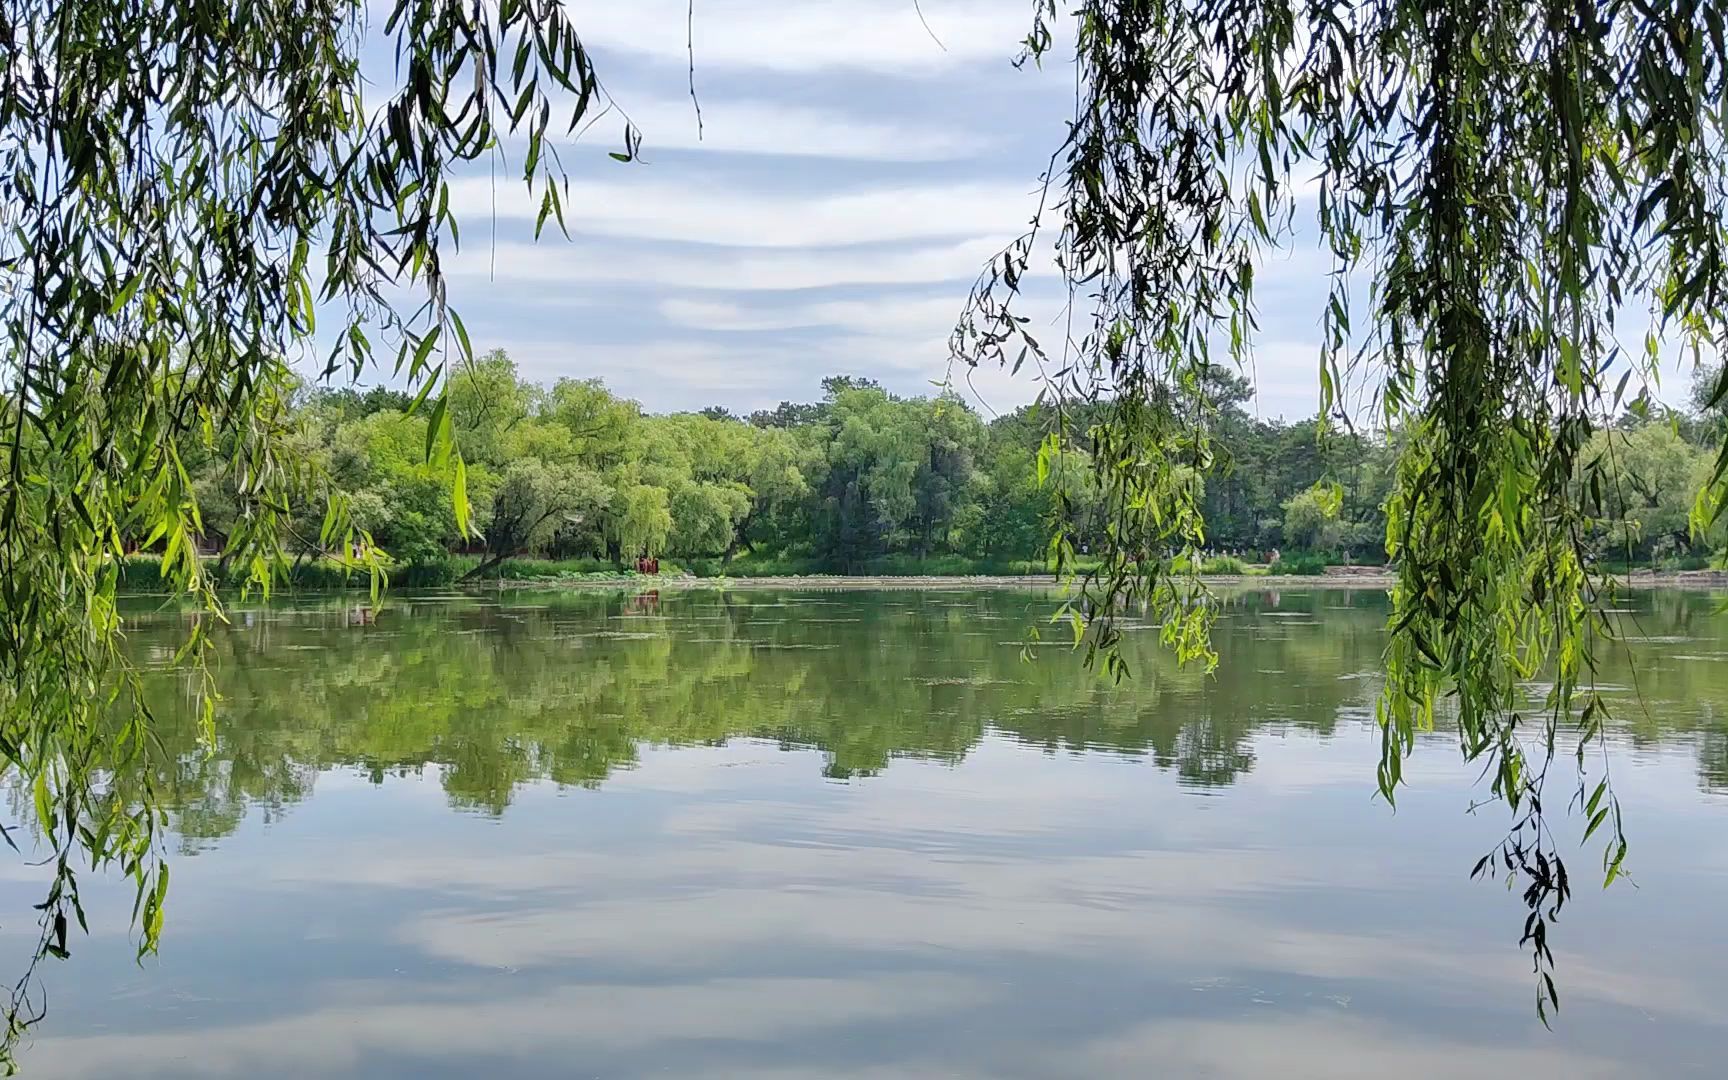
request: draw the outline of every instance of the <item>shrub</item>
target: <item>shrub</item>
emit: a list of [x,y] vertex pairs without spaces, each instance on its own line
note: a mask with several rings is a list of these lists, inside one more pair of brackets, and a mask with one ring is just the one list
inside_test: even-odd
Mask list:
[[1271,565],[1271,574],[1286,576],[1318,576],[1323,574],[1329,561],[1322,555],[1314,553],[1301,553],[1281,557],[1278,562]]
[[[370,588],[369,576],[363,571],[353,571],[328,560],[310,560],[291,565],[286,581],[277,581],[273,587],[313,591]],[[389,569],[389,580],[392,588],[425,588],[451,584],[468,568],[458,556],[394,566]],[[161,574],[161,557],[153,554],[133,554],[119,564],[118,579],[122,591],[136,593],[160,593],[164,591]],[[219,585],[226,588],[238,588],[244,584],[244,575],[232,569]],[[216,570],[215,559],[206,559],[207,565],[213,574]]]
[[1667,572],[1704,570],[1713,568],[1710,558],[1704,555],[1690,554],[1669,556],[1658,561],[1658,569]]

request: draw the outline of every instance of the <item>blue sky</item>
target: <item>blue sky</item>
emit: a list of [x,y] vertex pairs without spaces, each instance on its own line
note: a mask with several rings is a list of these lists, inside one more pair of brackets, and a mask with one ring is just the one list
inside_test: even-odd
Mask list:
[[[1063,131],[1070,71],[1016,71],[1009,62],[1029,24],[1031,6],[1014,1],[926,0],[927,33],[910,0],[802,0],[794,6],[757,0],[700,0],[693,33],[703,132],[689,98],[684,0],[575,1],[570,6],[613,98],[643,132],[642,164],[621,165],[607,157],[622,132],[622,117],[602,119],[563,161],[570,174],[568,242],[549,229],[537,245],[528,241],[537,204],[503,167],[495,189],[486,170],[457,185],[452,202],[464,220],[464,251],[453,263],[452,295],[478,348],[504,347],[531,378],[596,377],[655,411],[719,404],[743,410],[820,396],[820,379],[841,372],[869,375],[901,393],[925,392],[948,371],[946,341],[970,283],[988,258],[1022,231],[1033,210],[1038,170]],[[972,380],[985,407],[1003,409],[1031,399],[1036,385],[990,370]]]
[[[1046,70],[1016,69],[1009,63],[1030,24],[1031,0],[922,0],[923,24],[912,0],[697,0],[694,25],[695,77],[702,108],[702,138],[688,92],[685,0],[568,0],[612,97],[644,133],[643,163],[624,165],[607,158],[622,133],[622,117],[608,117],[560,155],[572,181],[566,205],[569,241],[549,228],[538,245],[530,242],[537,201],[518,183],[521,146],[507,147],[494,185],[486,167],[457,183],[452,198],[464,224],[462,253],[450,263],[453,298],[478,349],[504,347],[530,379],[597,378],[656,412],[722,405],[741,411],[820,396],[820,379],[835,372],[868,375],[900,393],[926,392],[949,371],[946,340],[972,281],[987,259],[1022,231],[1035,207],[1037,177],[1064,132],[1073,90],[1073,70],[1056,59]],[[1317,402],[1318,327],[1326,265],[1315,250],[1273,255],[1257,279],[1263,329],[1254,352],[1255,410],[1267,418],[1310,416]],[[1038,391],[1033,378],[980,368],[965,387],[986,415],[1029,401]],[[1035,317],[1056,318],[1058,289],[1049,267],[1028,285]]]

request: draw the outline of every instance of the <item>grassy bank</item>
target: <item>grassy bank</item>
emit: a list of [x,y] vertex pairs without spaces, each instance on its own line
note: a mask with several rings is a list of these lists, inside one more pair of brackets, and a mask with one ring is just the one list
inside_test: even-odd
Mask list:
[[[352,571],[331,560],[311,560],[292,565],[285,581],[277,582],[277,587],[293,590],[322,591],[369,588],[370,580],[366,573]],[[130,555],[120,563],[119,582],[121,591],[131,593],[164,592],[161,557],[149,554]],[[449,584],[457,580],[462,570],[453,559],[431,564],[414,564],[395,567],[390,572],[391,587],[424,588]],[[243,574],[231,574],[219,583],[237,589],[244,583]],[[205,563],[212,574],[222,573],[217,560],[208,557]]]
[[[895,556],[841,568],[808,558],[747,555],[728,561],[720,558],[659,561],[662,576],[713,578],[785,578],[831,575],[869,577],[1038,576],[1052,571],[1044,562],[1025,560],[981,560],[949,555],[926,558]],[[535,582],[609,580],[638,576],[606,559],[542,559],[514,558],[488,570],[482,577],[486,582]],[[453,555],[441,560],[396,566],[389,571],[392,588],[429,588],[456,584],[480,564],[478,556]],[[368,578],[330,561],[306,561],[292,567],[284,586],[291,590],[319,591],[369,587]],[[129,556],[121,565],[121,585],[126,592],[145,593],[161,591],[161,560],[155,555]],[[1226,568],[1208,572],[1237,573],[1236,569]],[[1095,565],[1094,561],[1082,564],[1082,570]],[[239,577],[227,584],[240,585]]]
[[[727,578],[737,580],[819,577],[894,578],[986,578],[1035,577],[1053,573],[1053,565],[1041,560],[978,559],[950,554],[923,558],[899,554],[840,568],[816,559],[782,555],[746,554],[728,561],[720,558],[661,559],[662,577]],[[541,559],[524,557],[509,560],[482,575],[486,583],[512,582],[535,583],[613,581],[638,576],[602,559]],[[435,588],[456,584],[479,565],[480,559],[472,555],[452,555],[440,560],[396,566],[390,570],[390,586],[399,589]],[[1201,573],[1213,577],[1318,576],[1324,573],[1329,561],[1322,556],[1295,554],[1268,568],[1227,556],[1208,558],[1199,568]],[[368,578],[325,559],[294,564],[281,587],[291,591],[331,591],[369,588]],[[120,577],[123,590],[133,593],[162,592],[160,559],[152,555],[134,555],[123,561]],[[1098,559],[1082,557],[1077,568],[1083,572],[1097,568]],[[226,583],[238,587],[239,578]]]
[[[952,555],[923,559],[902,556],[870,561],[843,573],[814,560],[779,557],[741,557],[729,563],[719,559],[661,560],[661,576],[648,579],[601,559],[514,559],[490,570],[474,584],[487,585],[630,587],[632,580],[645,584],[706,580],[789,588],[816,582],[826,587],[850,584],[863,587],[926,586],[949,580],[1026,584],[1052,573],[1050,566],[1027,560],[975,560]],[[1249,564],[1228,556],[1205,560],[1199,573],[1219,584],[1285,579],[1292,585],[1330,584],[1351,587],[1384,582],[1384,577],[1328,574],[1328,568],[1339,564],[1316,555],[1294,554],[1270,566]],[[1626,586],[1728,587],[1728,571],[1691,564],[1705,560],[1672,560],[1663,566],[1603,566]],[[398,566],[390,572],[391,589],[437,589],[457,584],[479,564],[476,556],[454,555],[436,562]],[[369,578],[327,561],[296,564],[279,592],[333,592],[369,589]],[[120,574],[122,591],[135,595],[164,594],[158,556],[136,554],[123,561]],[[1082,563],[1081,570],[1095,569],[1096,560]],[[1384,567],[1359,567],[1364,570],[1392,571]]]

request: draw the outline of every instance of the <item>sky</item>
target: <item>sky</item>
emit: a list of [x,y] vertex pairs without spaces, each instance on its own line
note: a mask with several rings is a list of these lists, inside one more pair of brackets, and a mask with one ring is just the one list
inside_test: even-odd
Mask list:
[[[821,397],[821,379],[834,373],[868,376],[901,394],[928,393],[951,373],[947,341],[972,282],[991,256],[1023,232],[1035,209],[1039,175],[1063,135],[1073,95],[1073,69],[1055,55],[1043,70],[1011,65],[1033,14],[1027,0],[697,0],[688,38],[686,0],[566,0],[611,96],[644,136],[640,163],[616,163],[624,119],[611,115],[559,155],[570,177],[567,241],[551,227],[533,244],[532,223],[539,204],[520,183],[521,144],[505,145],[494,183],[490,163],[455,183],[451,200],[463,223],[463,249],[448,265],[452,296],[477,350],[505,348],[529,379],[596,378],[655,412],[723,406],[739,412]],[[1296,420],[1316,410],[1325,265],[1316,249],[1275,253],[1256,277],[1262,326],[1250,372],[1258,415]],[[955,384],[986,417],[1032,400],[1039,388],[1030,372],[954,369]],[[1027,286],[1036,323],[1057,318],[1060,286],[1048,263]],[[690,96],[692,45],[701,124]]]
[[[621,139],[623,116],[604,118],[560,157],[570,176],[567,241],[552,228],[530,242],[537,201],[519,184],[520,149],[507,146],[496,186],[487,167],[454,186],[451,203],[464,223],[464,251],[450,263],[452,296],[477,349],[505,348],[531,379],[596,378],[655,412],[723,405],[740,412],[820,396],[823,377],[843,373],[874,377],[896,393],[928,393],[949,371],[947,340],[972,281],[993,254],[1023,232],[1035,208],[1039,170],[1062,135],[1073,75],[1066,70],[1016,70],[1010,62],[1030,25],[1031,5],[1014,0],[922,0],[923,17],[910,0],[699,0],[692,29],[701,126],[691,100],[685,0],[570,0],[569,6],[612,99],[644,135],[640,164],[609,159]],[[960,384],[987,414],[1031,400],[1035,382],[989,369]]]

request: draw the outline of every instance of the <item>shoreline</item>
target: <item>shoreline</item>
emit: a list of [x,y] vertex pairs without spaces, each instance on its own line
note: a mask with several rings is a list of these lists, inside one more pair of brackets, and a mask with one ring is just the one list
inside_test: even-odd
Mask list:
[[[615,589],[621,588],[738,589],[768,589],[859,590],[996,588],[1059,589],[1066,584],[1049,575],[786,575],[741,577],[680,575],[646,576],[620,575],[613,577],[522,579],[492,579],[466,583],[462,588],[489,591]],[[1388,574],[1362,575],[1204,575],[1201,579],[1205,585],[1218,587],[1291,585],[1365,588],[1387,588],[1397,580]]]
[[[810,590],[814,591],[857,591],[1005,589],[1057,592],[1069,585],[1048,575],[788,575],[745,577],[678,575],[645,576],[623,573],[560,578],[489,579],[438,586],[388,588],[388,594],[406,598],[425,593],[590,592]],[[1387,590],[1397,583],[1395,574],[1362,570],[1350,573],[1315,575],[1200,575],[1201,585],[1222,592],[1316,590]],[[1728,592],[1728,571],[1646,572],[1613,576],[1618,589],[1634,591],[1657,589]],[[275,591],[273,598],[302,596],[362,594],[367,590],[358,587],[297,589],[290,587]],[[120,595],[129,600],[162,599],[169,594],[145,590],[126,590]]]
[[[467,583],[459,588],[486,591],[567,591],[666,588],[697,590],[792,589],[835,590],[954,589],[985,588],[1060,589],[1065,583],[1045,575],[796,575],[744,577],[677,575],[650,577],[622,574],[612,577],[525,579],[492,579]],[[1397,583],[1396,575],[1388,572],[1361,572],[1315,575],[1200,575],[1202,585],[1224,589],[1387,589]],[[1728,571],[1644,572],[1613,576],[1618,587],[1633,589],[1664,588],[1695,590],[1728,589]]]

